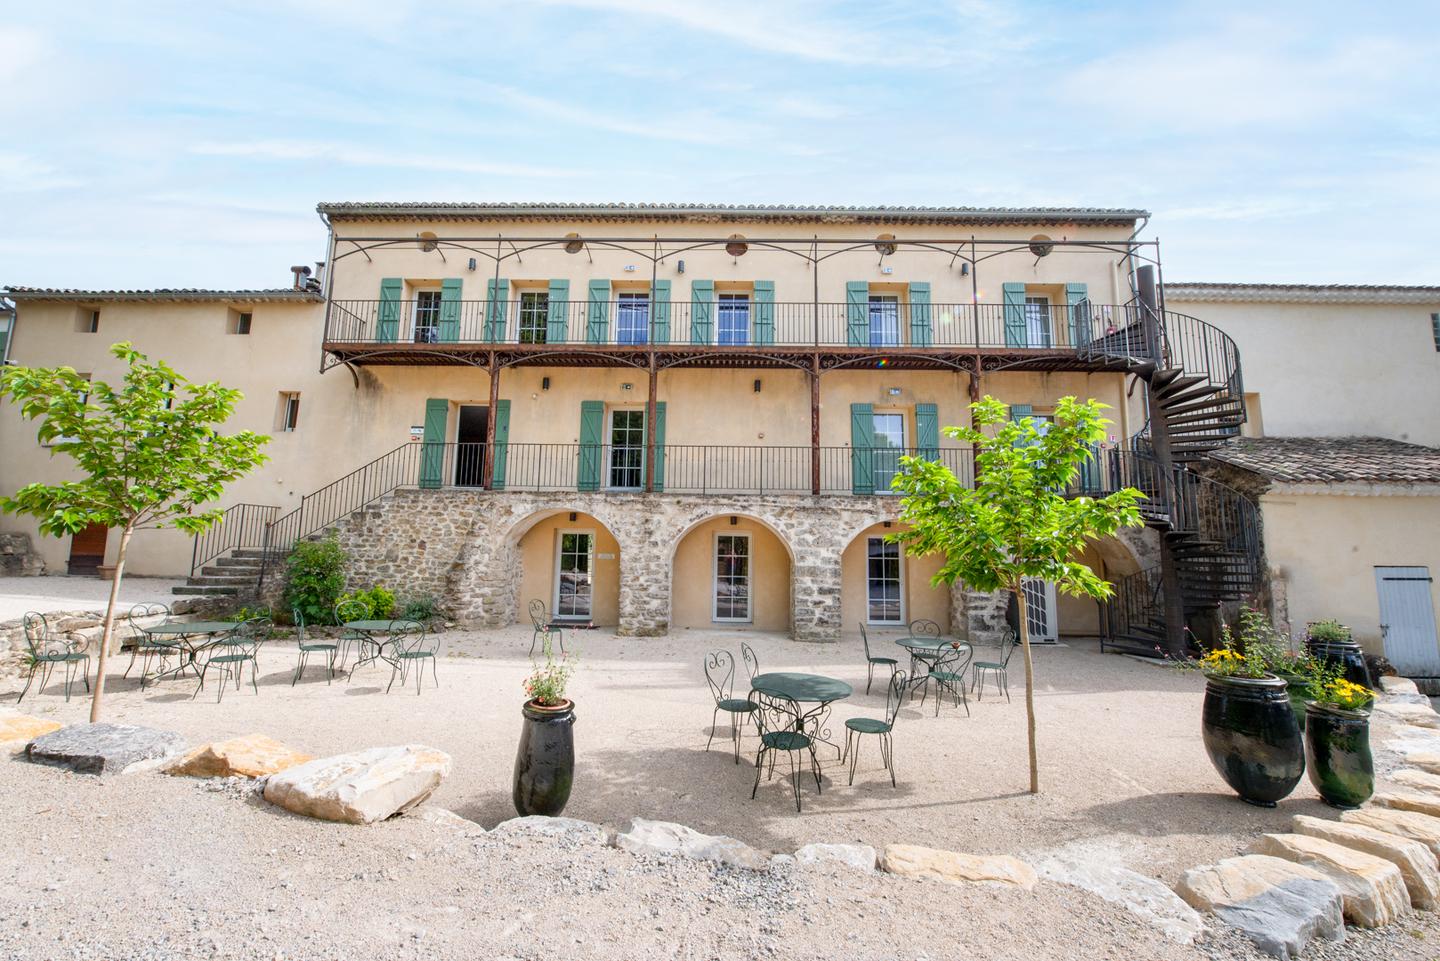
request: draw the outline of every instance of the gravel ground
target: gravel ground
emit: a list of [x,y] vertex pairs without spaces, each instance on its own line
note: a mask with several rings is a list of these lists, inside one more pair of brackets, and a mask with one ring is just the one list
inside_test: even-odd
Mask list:
[[[108,599],[111,583],[96,577],[74,577],[62,575],[0,577],[0,621],[18,619],[28,611],[85,610],[103,610]],[[173,603],[176,599],[170,588],[185,582],[181,579],[126,576],[121,581],[121,611],[127,611],[131,605],[143,602]]]
[[[549,841],[473,837],[411,818],[363,829],[310,822],[184,779],[138,774],[104,782],[13,761],[0,761],[0,802],[11,815],[0,827],[0,957],[575,957],[943,958],[982,945],[997,957],[1090,958],[1252,957],[1249,948],[1223,933],[1194,948],[1174,946],[1118,908],[1078,891],[1045,882],[1031,895],[856,875],[837,869],[764,877],[682,862],[647,862],[611,849],[566,850]],[[576,790],[566,814],[623,830],[634,816],[676,821],[783,853],[810,841],[911,842],[970,852],[1034,855],[1081,842],[1169,884],[1186,868],[1238,853],[1261,831],[1285,830],[1296,812],[1332,817],[1306,781],[1275,811],[1252,808],[1235,800],[1210,768],[1198,736],[1201,678],[1076,646],[1036,649],[1043,794],[1027,795],[1020,665],[1012,667],[1013,704],[989,696],[965,710],[915,703],[903,709],[895,737],[900,787],[892,788],[870,743],[852,788],[831,753],[823,795],[804,789],[805,813],[797,815],[781,781],[766,782],[750,801],[753,767],[733,764],[724,728],[707,754],[710,704],[699,662],[705,649],[739,647],[739,635],[692,632],[668,639],[620,638],[598,631],[577,634],[582,659],[571,688],[578,705]],[[194,743],[259,731],[318,755],[406,741],[430,744],[454,755],[454,771],[432,801],[488,828],[513,815],[509,789],[529,631],[448,633],[438,689],[384,693],[389,670],[373,667],[329,685],[318,667],[290,688],[293,649],[277,641],[263,653],[260,689],[190,699],[193,681],[169,681],[140,692],[131,680],[112,685],[106,719],[180,730]],[[884,694],[866,695],[857,644],[802,645],[777,636],[747,634],[765,670],[810,670],[844,678],[857,685],[830,725],[839,732],[846,716],[881,714]],[[1433,915],[1417,915],[1380,932],[1359,932],[1316,957],[1420,959],[1440,957],[1440,928]],[[21,709],[70,722],[85,718],[83,698],[64,704],[57,683]]]

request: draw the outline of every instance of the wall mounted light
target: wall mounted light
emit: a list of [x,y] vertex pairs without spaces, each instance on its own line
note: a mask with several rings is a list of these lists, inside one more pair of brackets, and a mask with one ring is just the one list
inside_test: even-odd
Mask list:
[[730,526],[738,526],[738,518],[732,515],[729,520]]
[[894,268],[890,266],[885,266],[881,268],[881,273],[885,275],[890,275],[894,273]]
[[887,529],[891,528],[893,522],[889,521],[883,521],[883,527]]
[[681,274],[685,273],[685,261],[682,259],[677,261],[677,272]]
[[626,272],[636,272],[637,268],[635,265],[625,265],[623,269]]
[[471,271],[475,271],[477,268],[477,259],[473,257],[468,259],[468,269]]
[[622,383],[621,386],[622,390],[629,391],[633,389],[633,385],[630,383]]
[[970,266],[968,262],[962,262],[961,271],[961,276],[968,276],[970,272]]
[[549,391],[551,382],[549,376],[544,376],[546,377],[542,377],[541,387],[542,391]]
[[901,388],[896,387],[892,387],[888,389],[888,394],[891,396],[899,396],[902,392]]
[[577,521],[577,512],[569,512],[569,521],[573,522]]
[[762,389],[762,383],[761,379],[755,379],[753,383],[753,393],[760,393]]

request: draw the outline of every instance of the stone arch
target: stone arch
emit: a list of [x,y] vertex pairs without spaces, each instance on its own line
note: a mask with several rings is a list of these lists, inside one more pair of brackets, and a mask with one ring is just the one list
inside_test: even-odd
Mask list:
[[869,556],[869,540],[899,529],[902,525],[893,518],[880,518],[858,530],[843,544],[841,556],[841,616],[843,630],[855,632],[859,623],[865,623],[868,629],[901,628],[910,621],[921,618],[936,621],[947,634],[952,630],[953,604],[950,588],[935,588],[930,585],[930,579],[944,563],[939,555],[912,556],[896,545],[898,580],[893,608],[887,611],[883,603],[871,604],[871,567],[885,562]]
[[[572,619],[605,628],[620,625],[620,588],[626,556],[625,548],[603,518],[578,508],[559,507],[542,509],[516,523],[504,536],[512,556],[513,621],[528,623],[528,605],[532,599],[541,599],[554,620]],[[567,563],[577,563],[588,569],[563,576],[558,569],[561,541],[574,542],[577,536],[590,539],[588,555],[568,557]],[[585,588],[577,593],[574,589],[578,582]]]
[[[1118,578],[1138,571],[1151,565],[1147,558],[1153,556],[1158,563],[1159,534],[1149,528],[1122,528],[1114,535],[1091,540],[1078,558],[1104,579],[1113,582]],[[1102,614],[1100,604],[1091,599],[1069,597],[1060,593],[1056,602],[1059,632],[1063,636],[1094,637],[1099,635]]]
[[[669,622],[674,628],[711,630],[733,628],[789,632],[792,626],[794,549],[774,516],[768,519],[753,510],[717,511],[709,504],[687,522],[668,547],[666,562],[671,577]],[[716,551],[721,537],[733,534],[744,535],[747,550],[746,621],[726,621],[716,596],[718,588]]]

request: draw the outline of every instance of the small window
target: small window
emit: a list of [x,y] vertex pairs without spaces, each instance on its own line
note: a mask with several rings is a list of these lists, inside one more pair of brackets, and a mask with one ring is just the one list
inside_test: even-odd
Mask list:
[[227,333],[234,335],[247,335],[251,334],[252,313],[232,310],[229,314]]
[[77,314],[76,331],[82,333],[97,333],[99,329],[100,315],[100,309],[81,308]]
[[4,363],[6,359],[8,346],[13,319],[13,315],[8,313],[0,313],[0,364]]
[[297,430],[301,396],[299,392],[281,392],[279,398],[278,411],[276,429],[283,432],[292,432]]
[[442,292],[436,288],[430,290],[417,290],[415,295],[414,316],[414,343],[437,343],[442,300]]
[[1431,317],[1432,323],[1432,334],[1436,350],[1440,353],[1440,313],[1432,313]]
[[545,344],[547,340],[549,305],[549,291],[521,291],[520,296],[519,319],[519,342],[523,344]]

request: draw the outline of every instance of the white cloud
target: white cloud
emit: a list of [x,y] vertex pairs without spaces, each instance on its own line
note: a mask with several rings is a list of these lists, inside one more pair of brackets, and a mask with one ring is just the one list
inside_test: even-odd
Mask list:
[[10,152],[0,152],[0,192],[7,193],[32,192],[79,186],[81,181],[58,170],[52,166],[25,154]]
[[250,158],[274,161],[320,161],[356,167],[384,167],[483,175],[523,177],[562,177],[571,175],[572,171],[536,166],[486,162],[431,154],[422,147],[403,152],[375,150],[341,143],[287,140],[258,140],[254,141],[203,141],[188,147],[189,152],[196,155]]
[[25,72],[40,63],[48,51],[48,44],[45,39],[38,31],[13,25],[0,28],[0,82],[18,81]]

